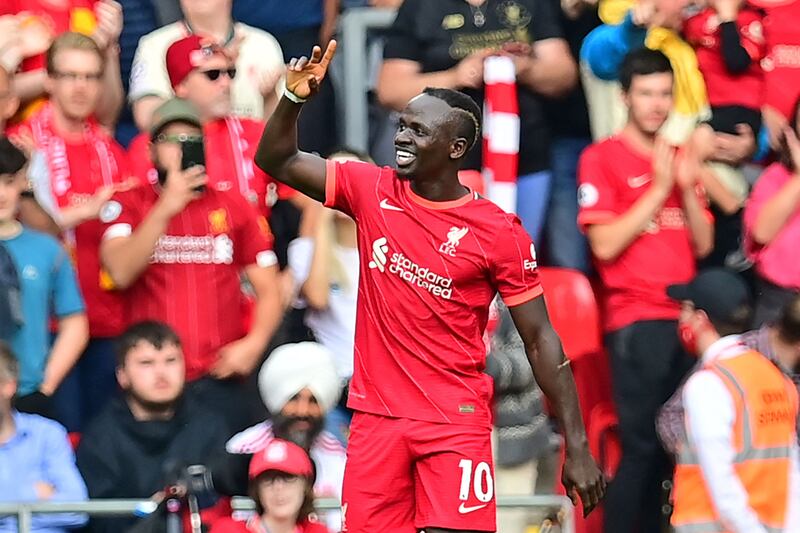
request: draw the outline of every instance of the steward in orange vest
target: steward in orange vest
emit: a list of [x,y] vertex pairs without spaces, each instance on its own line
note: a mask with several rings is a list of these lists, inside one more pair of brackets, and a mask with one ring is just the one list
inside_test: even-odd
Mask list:
[[678,333],[687,351],[702,356],[702,367],[690,377],[684,388],[686,437],[679,450],[674,478],[674,508],[672,523],[676,533],[800,533],[800,523],[788,523],[794,505],[794,520],[800,519],[800,494],[792,494],[792,486],[800,481],[795,423],[798,411],[798,393],[793,383],[767,357],[742,345],[734,334],[745,330],[750,309],[746,286],[735,274],[720,269],[701,273],[691,284],[669,287],[669,295],[683,303]]

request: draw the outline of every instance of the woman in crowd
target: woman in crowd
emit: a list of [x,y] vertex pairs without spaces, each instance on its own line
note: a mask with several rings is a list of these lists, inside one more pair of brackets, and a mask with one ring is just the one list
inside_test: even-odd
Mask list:
[[773,321],[784,305],[800,292],[800,263],[797,259],[797,253],[800,242],[800,142],[798,136],[800,129],[800,99],[795,105],[790,124],[784,130],[781,142],[780,161],[767,168],[758,180],[745,208],[744,218],[746,251],[754,265],[757,276],[757,290],[758,298],[755,315],[756,326]]
[[314,470],[313,464],[304,450],[291,442],[274,439],[264,450],[254,455],[249,465],[250,495],[255,503],[257,513],[245,521],[226,518],[216,522],[212,528],[211,533],[331,533],[327,527],[316,521],[314,510],[314,498],[313,494]]

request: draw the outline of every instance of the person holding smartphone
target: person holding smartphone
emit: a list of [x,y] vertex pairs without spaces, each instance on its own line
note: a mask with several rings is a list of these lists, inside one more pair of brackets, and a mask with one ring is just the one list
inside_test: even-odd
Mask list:
[[[261,361],[263,351],[282,317],[277,282],[277,263],[265,221],[241,195],[207,186],[203,152],[203,136],[201,120],[195,108],[185,100],[175,98],[164,103],[156,110],[150,135],[150,156],[156,168],[156,181],[115,196],[114,200],[120,206],[107,222],[100,252],[102,262],[116,285],[127,290],[129,321],[160,320],[172,326],[184,341],[188,392],[227,416],[234,432],[257,420],[245,407],[258,403],[254,388],[252,403],[248,400],[244,378],[248,377]],[[245,275],[253,289],[255,304],[250,327],[246,329],[240,275]]]

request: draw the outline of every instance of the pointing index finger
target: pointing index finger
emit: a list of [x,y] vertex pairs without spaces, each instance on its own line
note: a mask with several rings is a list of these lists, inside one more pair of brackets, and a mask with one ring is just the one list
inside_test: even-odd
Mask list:
[[327,68],[328,65],[333,58],[335,54],[337,47],[337,40],[330,40],[326,48],[325,52],[320,62],[321,66]]

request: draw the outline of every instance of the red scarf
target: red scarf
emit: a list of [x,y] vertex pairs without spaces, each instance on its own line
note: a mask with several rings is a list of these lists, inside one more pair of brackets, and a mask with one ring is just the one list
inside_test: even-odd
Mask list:
[[[67,194],[72,188],[71,174],[66,145],[62,137],[53,128],[53,108],[52,103],[47,103],[37,114],[30,119],[29,125],[36,145],[45,155],[50,173],[50,185],[59,207],[68,207]],[[103,184],[107,186],[113,185],[115,177],[119,171],[109,137],[99,124],[93,119],[87,119],[84,124],[84,141],[94,149],[100,164],[100,170]]]
[[[72,188],[71,173],[65,140],[55,131],[53,124],[53,105],[49,101],[42,109],[29,120],[29,126],[37,148],[43,153],[48,166],[50,191],[59,209],[69,207],[68,194]],[[108,186],[113,185],[115,176],[120,172],[112,148],[109,136],[95,120],[91,118],[84,121],[84,141],[95,150],[99,164],[103,185]],[[75,247],[74,229],[63,232],[66,244]]]
[[485,88],[483,130],[483,175],[486,183],[487,197],[507,212],[516,212],[517,182],[520,122],[518,105],[515,67],[512,59],[506,56],[489,56],[484,63],[484,84]]

